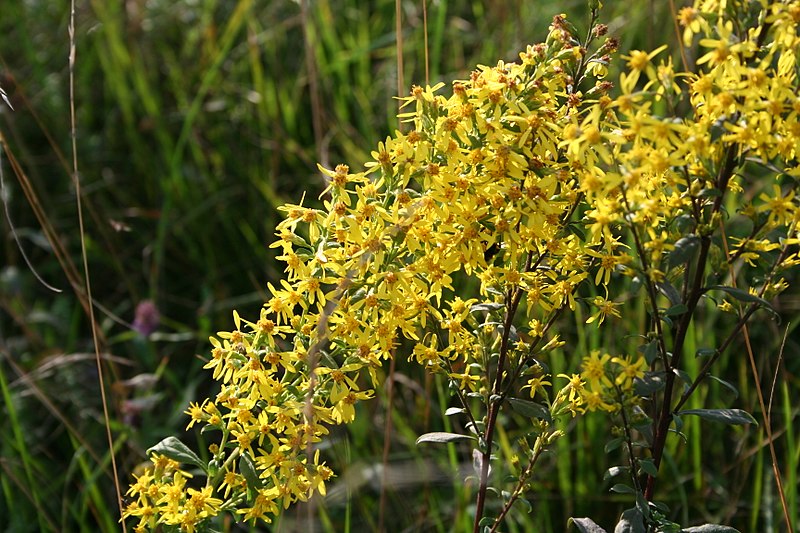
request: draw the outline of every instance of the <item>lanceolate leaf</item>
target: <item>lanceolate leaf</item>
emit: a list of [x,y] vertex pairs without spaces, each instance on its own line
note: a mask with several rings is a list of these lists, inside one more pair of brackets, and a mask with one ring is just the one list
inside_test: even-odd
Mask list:
[[748,291],[733,287],[716,285],[708,288],[709,291],[714,290],[719,290],[740,301],[748,303],[755,303],[773,313],[776,313],[769,302],[759,297],[748,292]]
[[461,441],[472,440],[472,437],[466,435],[446,432],[432,432],[421,435],[416,441],[417,446],[418,445],[424,442],[440,443],[444,443]]
[[713,380],[717,382],[729,390],[734,394],[734,399],[739,397],[739,393],[738,389],[734,385],[729,382],[718,377],[712,375],[708,375],[708,378]]
[[240,458],[239,465],[240,471],[245,479],[249,487],[255,490],[259,489],[263,487],[263,482],[259,475],[254,462],[247,452],[244,452]]
[[157,444],[147,450],[148,455],[155,453],[163,455],[169,458],[184,464],[191,464],[200,468],[204,471],[207,471],[207,467],[195,453],[178,439],[170,435]]
[[665,296],[666,296],[672,305],[674,306],[678,305],[682,303],[681,298],[679,293],[672,284],[667,281],[663,281],[656,284],[656,288]]
[[518,399],[519,398],[509,398],[509,402],[513,410],[524,416],[541,419],[548,421],[552,421],[551,415],[548,409],[544,406],[538,403],[530,401]]
[[706,420],[724,423],[731,425],[757,424],[757,422],[750,414],[743,410],[737,409],[691,409],[678,412],[679,415],[696,415]]

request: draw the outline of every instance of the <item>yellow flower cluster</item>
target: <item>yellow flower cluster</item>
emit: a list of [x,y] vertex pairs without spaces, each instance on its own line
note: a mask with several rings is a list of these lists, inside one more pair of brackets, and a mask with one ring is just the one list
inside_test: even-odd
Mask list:
[[[381,364],[401,347],[422,366],[447,376],[460,392],[482,398],[484,407],[508,395],[536,366],[535,357],[564,343],[551,330],[558,313],[583,301],[597,309],[587,323],[619,316],[618,303],[607,297],[614,274],[643,275],[652,283],[662,283],[669,270],[682,264],[670,256],[681,236],[709,236],[720,222],[713,217],[724,195],[739,194],[753,184],[718,178],[752,159],[769,171],[799,177],[800,101],[797,95],[798,1],[764,4],[765,22],[758,31],[739,37],[710,0],[704,0],[680,14],[688,39],[703,30],[699,74],[676,74],[670,59],[653,64],[663,50],[630,52],[616,99],[609,95],[612,84],[602,79],[618,43],[609,38],[593,49],[580,41],[562,15],[555,18],[546,43],[527,47],[517,62],[478,67],[467,80],[454,82],[449,96],[438,93],[444,84],[413,88],[400,117],[409,127],[380,143],[363,171],[352,173],[347,165],[321,170],[329,179],[322,208],[288,204],[274,244],[286,266],[284,281],[268,286],[271,296],[255,323],[234,315],[236,330],[215,337],[208,367],[222,386],[215,399],[189,406],[190,422],[220,433],[204,488],[185,488],[187,475],[157,456],[154,467],[137,479],[128,494],[135,498],[124,515],[140,518],[139,528],[178,524],[184,531],[226,509],[245,519],[269,520],[280,508],[324,490],[332,474],[314,447],[333,425],[353,421],[358,401],[372,397]],[[614,358],[596,351],[584,359],[582,375],[564,376],[570,381],[555,397],[566,412],[618,409],[608,396],[613,388],[628,394],[647,368],[643,357]],[[795,229],[800,213],[794,193],[777,184],[765,190],[743,214],[764,222],[736,242],[730,259],[758,260],[777,246],[776,227]],[[551,383],[540,372],[528,380],[531,396]],[[605,297],[579,297],[579,287],[591,282]],[[687,118],[674,118],[676,108],[691,104]],[[593,26],[591,40],[603,38],[605,26]]]

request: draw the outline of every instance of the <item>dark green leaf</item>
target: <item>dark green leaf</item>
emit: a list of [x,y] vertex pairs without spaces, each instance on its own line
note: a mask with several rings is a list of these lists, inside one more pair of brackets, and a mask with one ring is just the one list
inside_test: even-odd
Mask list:
[[681,304],[675,305],[669,308],[664,312],[665,316],[678,316],[684,314],[688,312],[688,308],[685,304]]
[[[707,197],[718,197],[722,196],[722,192],[718,189],[714,188],[708,188],[710,189],[705,189],[701,191],[698,195],[698,197],[702,198]],[[713,138],[713,134],[712,132],[712,136]]]
[[617,449],[622,444],[623,440],[620,438],[615,438],[606,443],[606,444],[604,448],[604,452],[607,454]]
[[695,235],[689,235],[680,239],[676,242],[672,251],[670,251],[668,258],[668,265],[670,268],[690,262],[695,256],[700,246],[700,238]]
[[584,533],[607,533],[606,530],[601,527],[589,518],[577,518],[571,517],[568,521],[568,525],[575,525],[579,532]]
[[520,497],[514,502],[515,506],[518,503],[524,507],[525,507],[526,512],[530,514],[532,511],[532,505],[528,499],[521,497]]
[[585,242],[586,238],[585,231],[580,227],[572,223],[567,226],[567,230],[577,236],[580,240],[580,242]]
[[207,467],[195,453],[178,439],[171,435],[147,450],[147,454],[157,453],[184,464],[191,464],[200,468],[206,473]]
[[628,485],[621,483],[611,486],[610,491],[612,492],[624,494],[631,494],[636,493],[634,489]]
[[637,396],[649,396],[661,390],[665,387],[665,382],[662,371],[647,371],[643,378],[634,379],[634,391]]
[[639,351],[641,351],[645,358],[648,365],[652,365],[652,364],[658,356],[658,342],[654,339],[648,343],[639,347]]
[[545,406],[535,402],[513,398],[509,398],[509,402],[513,410],[522,415],[527,417],[541,419],[552,422],[552,419],[549,411]]
[[656,287],[670,302],[673,306],[678,305],[682,303],[680,295],[673,285],[666,281],[656,283]]
[[417,446],[418,445],[424,442],[439,443],[444,443],[461,441],[474,440],[469,436],[460,434],[444,432],[432,432],[421,435],[416,441]]
[[717,285],[708,288],[709,291],[716,290],[722,291],[737,300],[749,303],[755,303],[764,308],[769,310],[774,313],[775,312],[771,305],[764,299],[749,293],[748,291],[733,287]]
[[684,390],[688,389],[689,386],[693,381],[690,375],[685,371],[677,368],[673,368],[673,371],[684,384]]
[[494,524],[495,520],[495,518],[490,516],[485,516],[480,520],[479,525],[489,528]]
[[637,491],[636,496],[636,508],[642,516],[645,521],[649,520],[651,516],[651,511],[648,502],[641,491]]
[[734,399],[739,397],[739,392],[737,388],[733,384],[718,377],[711,375],[706,376],[712,380],[717,382],[729,390],[734,394]]
[[704,524],[704,525],[686,528],[682,529],[680,533],[741,533],[737,529],[728,526],[712,524]]
[[257,490],[263,487],[263,481],[259,476],[255,465],[249,454],[246,452],[240,456],[239,467],[240,471],[245,479],[248,487],[254,490]]
[[656,477],[658,473],[658,470],[654,463],[652,459],[640,459],[638,462],[640,468],[642,472],[651,476]]
[[615,528],[614,533],[646,533],[646,529],[644,524],[644,520],[641,512],[636,508],[631,508],[624,511],[620,519]]
[[624,466],[613,466],[608,469],[605,473],[603,477],[603,481],[606,481],[611,478],[623,474],[627,473],[630,469],[630,467]]
[[717,353],[717,349],[711,348],[701,348],[696,351],[696,356],[697,358],[702,357],[710,357],[716,354]]
[[724,423],[731,425],[757,424],[756,420],[750,414],[743,410],[739,409],[692,409],[680,411],[678,414],[682,415],[696,415],[706,420]]

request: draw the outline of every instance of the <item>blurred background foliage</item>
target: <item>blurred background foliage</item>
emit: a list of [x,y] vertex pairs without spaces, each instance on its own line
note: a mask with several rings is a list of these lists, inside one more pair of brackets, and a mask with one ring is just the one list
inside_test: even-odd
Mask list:
[[[376,144],[397,128],[397,66],[394,0],[259,0],[87,0],[77,1],[75,91],[78,157],[88,256],[122,489],[149,446],[173,433],[203,452],[202,436],[184,433],[186,403],[214,392],[209,376],[201,370],[211,333],[232,328],[231,310],[256,317],[269,280],[274,283],[283,273],[269,245],[283,202],[314,204],[324,187],[316,162],[330,168],[343,161],[358,170]],[[0,529],[14,531],[114,531],[119,527],[90,326],[82,299],[81,248],[74,186],[71,180],[68,63],[68,1],[4,0],[0,14],[0,82],[16,111],[0,106],[5,207],[14,228],[3,218],[0,245],[0,381],[3,401],[0,417]],[[384,521],[389,531],[446,531],[469,527],[472,496],[462,477],[471,470],[469,449],[416,449],[414,438],[426,430],[453,429],[442,414],[448,403],[447,388],[398,356],[391,409],[385,387],[350,427],[336,432],[325,451],[338,475],[328,495],[278,519],[275,530],[371,531],[379,527],[381,483],[387,488]],[[526,44],[544,40],[552,16],[563,11],[580,27],[588,18],[585,0],[436,0],[427,2],[403,0],[403,85],[426,83],[425,18],[429,83],[466,78],[474,65],[514,59]],[[675,439],[664,472],[663,495],[678,520],[719,520],[749,531],[766,531],[780,521],[761,429],[724,429],[687,425],[688,446]],[[513,516],[508,530],[563,531],[567,516],[591,516],[608,526],[628,502],[611,494],[601,475],[609,462],[602,450],[609,431],[603,418],[586,417],[538,473],[532,513]],[[601,18],[627,49],[676,43],[667,2],[608,2]],[[797,373],[778,373],[774,411],[792,508],[797,511]],[[585,330],[582,316],[572,316],[561,328],[569,342],[552,371],[574,370],[585,350],[616,343]],[[769,391],[784,330],[765,322],[752,332],[761,341],[762,385]],[[727,357],[721,374],[742,388],[736,406],[755,412],[756,402],[746,358]],[[797,289],[782,302],[787,323],[797,319]],[[723,387],[711,387],[705,401],[731,404]],[[390,455],[382,461],[387,413],[391,413]],[[26,264],[22,250],[41,277],[64,292],[47,290]],[[510,461],[513,441],[501,433],[502,457]],[[797,358],[797,338],[790,335],[784,354]],[[713,342],[714,322],[697,327]]]

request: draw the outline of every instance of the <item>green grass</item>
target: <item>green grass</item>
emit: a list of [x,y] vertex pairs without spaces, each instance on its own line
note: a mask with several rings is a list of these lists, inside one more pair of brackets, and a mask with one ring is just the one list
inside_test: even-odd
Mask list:
[[[184,405],[210,391],[210,380],[201,370],[210,334],[230,328],[232,308],[249,317],[257,315],[268,282],[278,280],[282,272],[269,248],[279,216],[275,208],[285,202],[315,202],[323,186],[315,163],[360,165],[378,142],[396,128],[395,1],[322,0],[310,3],[307,19],[294,1],[107,2],[79,2],[76,75],[77,137],[91,277],[107,359],[115,449],[123,485],[152,443],[185,427]],[[0,382],[3,400],[0,427],[0,529],[16,531],[115,531],[118,519],[94,364],[87,318],[17,180],[2,156],[9,211],[25,250],[43,278],[65,291],[57,295],[38,284],[10,238],[0,244]],[[399,356],[393,411],[387,415],[385,396],[372,403],[354,425],[339,433],[327,453],[340,476],[330,490],[342,490],[340,499],[313,502],[322,531],[370,531],[377,525],[379,486],[349,486],[354,464],[381,467],[383,424],[388,415],[394,420],[390,464],[411,461],[422,472],[432,460],[449,478],[388,490],[387,520],[393,527],[442,531],[469,528],[473,489],[455,471],[472,463],[466,447],[416,448],[414,437],[428,430],[450,430],[454,422],[441,415],[449,399],[439,379],[427,383],[421,371]],[[0,18],[0,81],[17,109],[0,113],[0,129],[11,153],[19,160],[68,260],[81,265],[73,190],[63,153],[69,153],[66,6],[53,2],[7,0]],[[763,530],[768,516],[781,516],[762,431],[713,430],[695,422],[686,424],[689,446],[674,438],[663,474],[664,494],[677,519],[708,517],[724,520],[745,530]],[[564,11],[580,26],[585,1],[502,2],[441,0],[427,5],[430,82],[464,78],[475,65],[510,59],[527,43],[544,39],[551,16]],[[608,432],[603,420],[589,417],[545,459],[534,479],[533,514],[514,513],[508,530],[560,531],[569,514],[594,516],[610,525],[622,507],[601,480],[608,459],[600,453]],[[800,460],[797,438],[798,346],[790,331],[775,393],[773,424],[791,514],[798,517],[797,472]],[[674,41],[666,3],[608,3],[603,19],[630,49]],[[631,338],[600,338],[577,317],[566,317],[562,328],[570,343],[548,363],[555,373],[573,370],[580,355],[598,347],[609,351],[636,348]],[[405,85],[425,83],[425,52],[421,2],[403,2]],[[756,413],[755,390],[745,356],[732,353],[722,359],[717,375],[740,386],[736,405]],[[769,391],[780,345],[771,324],[758,322],[752,332],[762,370],[760,387]],[[146,339],[129,330],[137,303],[152,298],[163,317],[157,334]],[[695,329],[695,345],[711,345],[721,327],[711,315],[701,315]],[[733,405],[730,393],[714,385],[689,407]],[[793,332],[798,312],[793,288],[785,319]],[[517,427],[511,419],[501,452],[508,457]],[[152,388],[123,381],[149,373],[158,379]],[[727,478],[739,482],[735,502],[729,501]],[[309,88],[314,76],[321,106],[314,108]],[[278,522],[286,525],[305,516],[300,508]],[[306,70],[306,54],[315,60],[316,74]],[[184,440],[198,448],[203,438],[190,436]],[[641,324],[625,324],[623,330],[641,331]],[[3,236],[12,229],[3,221]]]

